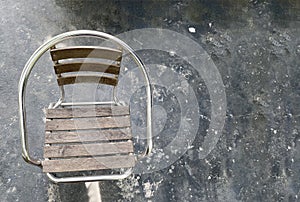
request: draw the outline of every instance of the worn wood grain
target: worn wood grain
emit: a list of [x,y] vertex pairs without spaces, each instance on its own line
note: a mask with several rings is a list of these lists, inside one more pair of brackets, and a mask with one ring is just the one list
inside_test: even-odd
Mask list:
[[115,128],[126,127],[130,127],[130,120],[129,116],[117,116],[115,117],[107,117],[89,118],[69,119],[59,119],[47,120],[46,123],[45,130],[48,131],[70,130],[75,130],[92,129]]
[[95,106],[97,107],[75,108],[62,108],[50,109],[46,109],[46,118],[71,118],[90,117],[97,117],[112,116],[129,115],[129,107],[127,106],[109,106],[105,107],[101,106]]
[[95,62],[88,62],[82,61],[84,62],[72,62],[55,64],[54,68],[56,74],[59,74],[71,72],[87,71],[94,72],[101,72],[105,73],[118,75],[120,71],[120,65],[116,64],[105,63]]
[[68,144],[62,145],[46,145],[44,148],[44,158],[53,158],[66,157],[87,156],[97,156],[101,155],[118,154],[125,154],[132,153],[133,151],[133,145],[132,141],[127,141],[125,142],[120,142],[100,143],[86,144],[72,145]]
[[45,135],[45,143],[48,144],[69,143],[91,142],[103,141],[116,140],[128,140],[132,138],[132,136],[130,128],[123,128],[121,129],[97,130],[79,131],[72,132],[68,131],[55,131],[51,133],[47,132]]
[[51,50],[50,53],[53,61],[56,61],[64,59],[77,58],[99,58],[112,60],[117,61],[121,61],[122,55],[122,51],[120,50],[110,48],[106,47],[102,47],[82,46],[69,46],[71,47],[56,48]]
[[43,166],[43,172],[70,172],[77,171],[98,170],[108,169],[125,168],[129,168],[134,166],[135,164],[135,157],[132,155],[127,155],[123,156],[122,155],[118,156],[112,156],[98,157],[78,158],[62,159],[48,160],[44,160],[42,164]]

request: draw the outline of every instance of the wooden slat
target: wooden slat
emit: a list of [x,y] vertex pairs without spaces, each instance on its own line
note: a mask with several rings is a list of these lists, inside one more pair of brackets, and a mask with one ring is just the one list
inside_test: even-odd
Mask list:
[[115,78],[100,76],[93,76],[81,75],[78,75],[74,76],[66,76],[58,78],[57,81],[59,86],[72,84],[79,83],[94,83],[105,84],[115,86],[117,85],[118,80]]
[[54,68],[56,74],[68,73],[69,72],[88,71],[97,72],[101,72],[118,75],[120,71],[120,66],[116,64],[102,63],[98,62],[100,63],[92,62],[94,63],[88,62],[72,62],[68,63],[65,63],[55,64]]
[[113,140],[128,140],[132,138],[131,130],[128,128],[123,128],[121,129],[97,130],[87,131],[77,131],[73,132],[65,131],[57,131],[50,133],[46,133],[45,136],[45,142],[46,144],[61,143],[69,143],[90,142],[102,141]]
[[122,56],[122,51],[120,50],[104,47],[81,46],[72,46],[74,47],[55,48],[50,51],[52,58],[53,61],[56,61],[64,59],[75,58],[99,58],[120,61]]
[[116,154],[125,154],[132,153],[133,151],[133,145],[132,141],[128,141],[126,142],[122,142],[100,143],[86,144],[74,145],[66,144],[68,145],[46,145],[44,148],[44,158],[50,158],[71,157],[93,156],[107,155]]
[[127,106],[112,106],[108,107],[99,107],[79,108],[65,108],[47,109],[46,112],[46,118],[66,118],[93,117],[97,117],[112,116],[129,115],[129,107]]
[[81,118],[72,120],[70,119],[58,119],[48,120],[46,121],[46,125],[45,127],[47,131],[68,130],[92,129],[114,128],[125,127],[129,127],[130,125],[130,121],[129,116],[118,116],[114,117],[109,117],[89,118]]
[[103,157],[75,158],[67,159],[51,160],[47,160],[43,161],[43,172],[69,172],[78,171],[99,170],[107,169],[124,168],[129,168],[134,166],[135,164],[135,157],[132,155],[127,155],[125,156],[107,156]]

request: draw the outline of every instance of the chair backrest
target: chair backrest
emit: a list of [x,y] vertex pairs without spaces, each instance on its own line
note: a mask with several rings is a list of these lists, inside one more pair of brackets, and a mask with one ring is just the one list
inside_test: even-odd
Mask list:
[[69,47],[65,47],[61,48],[52,47],[50,51],[51,57],[54,63],[54,67],[57,78],[58,85],[61,86],[78,83],[96,83],[109,85],[116,86],[118,82],[118,79],[122,57],[122,50],[115,49],[106,47],[84,46],[73,46]]

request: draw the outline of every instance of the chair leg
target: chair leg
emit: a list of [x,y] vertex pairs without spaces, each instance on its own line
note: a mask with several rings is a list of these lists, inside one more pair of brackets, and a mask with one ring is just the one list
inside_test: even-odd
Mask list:
[[87,194],[89,198],[89,201],[100,202],[102,201],[101,192],[100,188],[99,183],[98,181],[94,182],[86,182],[85,185],[87,190]]

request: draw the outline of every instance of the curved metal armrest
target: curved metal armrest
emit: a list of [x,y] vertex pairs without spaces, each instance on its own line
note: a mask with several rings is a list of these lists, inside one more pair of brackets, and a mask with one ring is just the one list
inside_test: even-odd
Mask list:
[[27,62],[23,70],[19,81],[18,92],[19,113],[20,121],[20,130],[22,146],[22,155],[25,161],[34,165],[38,166],[42,166],[41,161],[35,159],[30,156],[29,151],[28,140],[26,128],[26,117],[25,98],[27,82],[30,74],[34,66],[41,56],[54,45],[67,39],[78,37],[94,37],[103,39],[110,40],[121,46],[128,51],[131,56],[137,64],[142,72],[146,83],[147,103],[147,148],[142,156],[150,155],[152,148],[152,98],[151,87],[149,77],[142,61],[126,43],[119,39],[115,37],[105,33],[96,31],[86,30],[78,30],[76,31],[72,31],[61,34],[54,37],[39,47],[33,54]]

